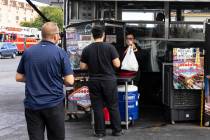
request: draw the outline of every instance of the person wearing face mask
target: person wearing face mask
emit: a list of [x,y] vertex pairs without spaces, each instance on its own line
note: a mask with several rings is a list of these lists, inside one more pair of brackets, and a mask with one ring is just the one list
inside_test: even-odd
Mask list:
[[126,35],[126,46],[124,47],[119,48],[118,50],[120,57],[120,61],[122,62],[124,58],[129,47],[131,47],[133,50],[137,60],[139,67],[139,68],[138,72],[129,71],[121,70],[119,71],[119,75],[122,77],[136,76],[136,78],[134,80],[135,84],[138,85],[139,85],[140,79],[140,74],[142,71],[146,71],[147,67],[147,61],[145,60],[147,57],[148,53],[140,48],[137,44],[136,42],[136,38],[134,33],[130,32],[129,31]]
[[27,124],[27,128],[29,137],[29,140],[44,140],[44,133],[46,128],[48,140],[65,140],[64,114],[64,101],[63,84],[68,85],[73,85],[74,81],[73,73],[67,53],[56,45],[60,39],[59,33],[59,29],[56,23],[50,22],[46,22],[42,27],[42,41],[38,44],[31,47],[24,52],[17,68],[16,81],[25,83],[25,98],[24,102],[25,110],[25,116]]

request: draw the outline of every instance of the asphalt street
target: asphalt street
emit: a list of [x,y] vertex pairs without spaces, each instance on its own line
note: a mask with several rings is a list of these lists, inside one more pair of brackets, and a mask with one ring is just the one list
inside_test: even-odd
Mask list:
[[[20,56],[14,59],[0,59],[0,140],[28,140],[27,130],[24,115],[24,108],[23,104],[24,94],[24,83],[17,83],[15,80],[15,75],[18,63],[20,59]],[[155,123],[148,120],[143,120],[145,121],[139,120],[141,121],[136,122],[134,126],[130,127],[129,130],[125,130],[125,135],[120,137],[113,137],[110,135],[112,131],[108,129],[107,136],[103,139],[108,140],[210,140],[210,128],[208,127],[200,128],[198,123],[187,122],[177,123],[174,125],[169,124],[159,125],[162,123]],[[90,122],[86,119],[82,119],[75,122],[66,122],[66,140],[95,140],[98,138],[93,137]]]

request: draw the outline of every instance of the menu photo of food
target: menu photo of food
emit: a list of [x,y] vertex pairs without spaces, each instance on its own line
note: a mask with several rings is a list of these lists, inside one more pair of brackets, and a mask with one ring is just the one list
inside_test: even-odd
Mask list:
[[204,85],[204,58],[203,51],[199,48],[173,48],[173,83],[174,89],[203,89]]
[[71,65],[74,70],[79,70],[80,68],[80,62],[82,51],[83,49],[91,43],[92,43],[92,40],[91,35],[85,35],[79,34],[75,28],[72,28],[66,31],[66,44],[67,52],[70,58]]

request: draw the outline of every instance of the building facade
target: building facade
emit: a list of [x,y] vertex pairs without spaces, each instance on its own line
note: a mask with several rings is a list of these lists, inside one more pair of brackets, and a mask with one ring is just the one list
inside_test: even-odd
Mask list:
[[[38,14],[33,9],[25,0],[0,0],[0,27],[20,27],[20,23],[24,21],[32,21],[36,18]],[[47,6],[47,4],[31,1],[38,7]]]
[[63,6],[63,4],[64,0],[49,0],[50,5],[59,6]]

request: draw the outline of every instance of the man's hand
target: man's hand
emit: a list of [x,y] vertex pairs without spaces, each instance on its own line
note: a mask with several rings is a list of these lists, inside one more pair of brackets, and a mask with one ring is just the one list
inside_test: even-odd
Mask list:
[[129,45],[125,51],[125,53],[127,53],[129,46],[132,50],[133,49],[134,52],[137,52],[138,51],[135,44],[130,44],[132,45]]
[[80,69],[83,70],[87,70],[88,69],[88,65],[86,63],[80,62]]
[[135,44],[134,43],[130,45],[131,46],[128,46],[132,48],[134,52],[137,52],[138,51]]
[[64,84],[67,86],[75,84],[74,83],[74,76],[72,75],[66,75],[68,76],[64,76]]
[[16,73],[16,81],[19,82],[25,82],[26,81],[25,76],[24,74]]

